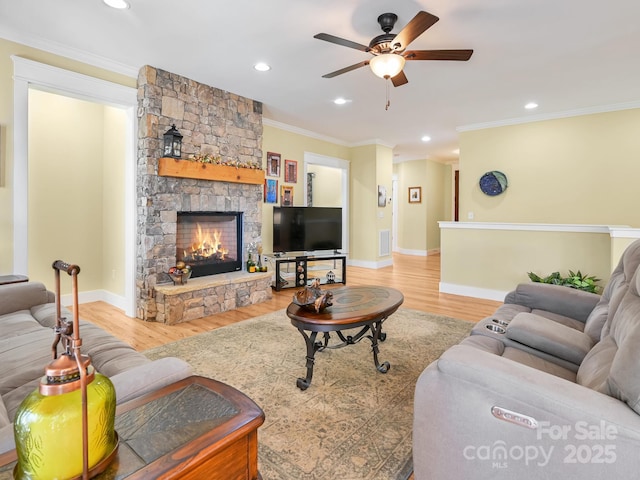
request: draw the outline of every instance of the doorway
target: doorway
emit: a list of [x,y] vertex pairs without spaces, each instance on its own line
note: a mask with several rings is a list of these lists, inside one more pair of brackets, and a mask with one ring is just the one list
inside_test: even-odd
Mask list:
[[[318,174],[312,177],[313,193],[312,206],[333,206],[342,208],[342,220],[343,228],[342,251],[348,255],[349,245],[349,162],[346,160],[305,152],[304,157],[304,192],[305,206],[309,205],[309,187],[307,180],[309,172]],[[334,193],[338,190],[340,192],[338,196]],[[326,176],[326,181],[321,179]],[[314,173],[314,167],[318,167]]]
[[[14,182],[13,201],[14,209],[13,256],[14,272],[28,274],[29,268],[29,149],[30,145],[29,132],[30,91],[41,90],[51,93],[117,108],[123,112],[125,119],[124,132],[120,132],[124,146],[124,178],[119,179],[123,184],[123,211],[119,212],[121,221],[124,225],[122,239],[123,248],[124,292],[113,293],[101,288],[81,293],[80,302],[102,300],[124,310],[126,315],[135,317],[135,247],[136,243],[135,206],[135,161],[136,151],[135,138],[137,127],[135,112],[137,107],[137,89],[120,85],[15,56],[11,56],[14,66]],[[75,261],[69,258],[64,261]],[[56,188],[64,188],[63,184]],[[55,194],[55,186],[51,194]],[[69,228],[73,231],[72,223]]]

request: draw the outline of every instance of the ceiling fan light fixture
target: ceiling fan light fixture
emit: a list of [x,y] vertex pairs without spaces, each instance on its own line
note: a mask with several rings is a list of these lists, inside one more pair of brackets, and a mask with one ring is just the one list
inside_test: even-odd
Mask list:
[[392,78],[399,74],[403,69],[405,62],[405,58],[399,54],[385,53],[373,57],[369,62],[369,65],[374,74],[381,78],[387,79]]
[[130,7],[129,3],[125,0],[103,0],[104,3],[108,6],[117,9],[127,9]]

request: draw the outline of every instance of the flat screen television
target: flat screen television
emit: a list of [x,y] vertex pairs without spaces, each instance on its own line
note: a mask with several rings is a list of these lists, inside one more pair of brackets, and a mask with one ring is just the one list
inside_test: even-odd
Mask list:
[[342,209],[335,207],[273,207],[273,253],[304,251],[337,250],[342,249]]

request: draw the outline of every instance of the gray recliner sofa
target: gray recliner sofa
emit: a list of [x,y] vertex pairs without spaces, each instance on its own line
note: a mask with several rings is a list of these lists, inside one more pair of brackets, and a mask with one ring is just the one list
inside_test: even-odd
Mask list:
[[[14,449],[13,421],[17,408],[25,397],[36,388],[47,364],[51,361],[51,349],[54,338],[53,329],[56,319],[54,296],[42,283],[30,282],[0,286],[0,453]],[[80,335],[82,339],[82,353],[89,355],[96,370],[110,378],[115,387],[118,404],[137,397],[192,375],[192,367],[181,359],[168,357],[152,361],[124,342],[91,323],[80,319]],[[71,313],[64,308],[63,314],[72,319]]]
[[[584,297],[580,293],[564,287],[542,286],[553,295],[534,302],[531,295],[519,295],[523,305],[506,303],[497,310],[517,312],[509,318],[503,334],[492,332],[472,335],[448,350],[423,372],[416,385],[414,412],[414,471],[416,480],[437,479],[548,479],[637,478],[640,467],[640,287],[639,260],[640,242],[636,242],[627,249],[600,299],[591,298],[591,310],[581,305],[574,314],[566,300],[558,301],[561,296]],[[575,348],[569,331],[589,339],[590,345],[582,357],[577,356],[570,361],[565,358],[555,358],[554,353]],[[529,334],[519,339],[525,343],[532,339],[543,343],[530,346],[506,337],[506,333],[514,324]],[[584,331],[597,324],[595,340]],[[564,318],[581,322],[587,329],[565,322]],[[508,302],[518,298],[517,294],[509,295]],[[558,343],[549,347],[549,336]]]
[[[525,354],[535,355],[547,361],[576,372],[586,353],[599,341],[608,334],[609,325],[606,321],[615,311],[628,288],[629,282],[640,265],[640,240],[634,242],[626,248],[604,289],[601,296],[566,287],[537,283],[524,283],[519,285],[505,297],[504,304],[500,306],[492,316],[481,321],[472,329],[471,334],[489,336],[499,340],[509,349],[513,348],[517,350],[514,355],[521,356]],[[511,349],[507,355],[511,355]]]

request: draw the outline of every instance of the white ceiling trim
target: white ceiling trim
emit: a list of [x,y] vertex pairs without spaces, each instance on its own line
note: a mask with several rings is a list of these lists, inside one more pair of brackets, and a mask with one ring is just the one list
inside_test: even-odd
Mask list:
[[53,41],[30,35],[25,35],[19,32],[9,30],[5,30],[0,37],[10,41],[74,60],[133,78],[137,78],[140,66],[138,68],[108,59],[104,57],[88,53],[85,51],[60,44]]
[[263,124],[269,126],[270,126],[293,133],[302,135],[324,141],[347,147],[351,147],[352,145],[342,140],[333,137],[327,136],[314,132],[290,125],[270,119],[263,117]]
[[589,107],[553,113],[542,114],[489,122],[460,126],[455,129],[459,132],[470,131],[529,123],[540,121],[551,120],[571,117],[585,115],[640,108],[640,101],[629,102],[598,106]]

